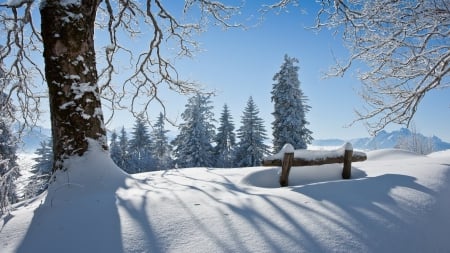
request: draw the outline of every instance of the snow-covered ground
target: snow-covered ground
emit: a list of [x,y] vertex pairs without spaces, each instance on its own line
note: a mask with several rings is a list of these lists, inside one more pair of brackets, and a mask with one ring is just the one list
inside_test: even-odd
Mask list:
[[450,252],[450,150],[421,156],[404,151],[391,149],[368,152],[368,161],[353,163],[351,180],[340,180],[340,173],[342,168],[341,164],[292,168],[290,180],[292,187],[276,188],[279,168],[265,167],[221,169],[193,168],[146,173],[130,176],[123,173],[107,158],[107,154],[91,150],[86,157],[71,160],[69,165],[72,169],[70,173],[60,172],[48,192],[32,200],[18,204],[12,212],[0,219],[0,252],[251,252]]
[[25,194],[25,189],[27,185],[30,181],[30,177],[33,176],[33,173],[29,171],[31,170],[33,165],[35,165],[36,162],[34,160],[37,156],[36,154],[32,153],[18,153],[18,161],[17,161],[20,167],[20,177],[16,180],[17,194],[19,198],[19,199],[23,199]]

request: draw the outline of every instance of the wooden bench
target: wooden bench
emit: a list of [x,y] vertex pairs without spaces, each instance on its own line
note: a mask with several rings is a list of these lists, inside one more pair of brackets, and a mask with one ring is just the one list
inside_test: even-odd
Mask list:
[[355,151],[354,153],[351,143],[346,143],[341,148],[334,150],[295,150],[291,144],[287,144],[276,154],[265,158],[262,162],[263,166],[282,166],[282,171],[279,180],[280,185],[283,187],[288,186],[289,173],[292,166],[303,166],[318,165],[338,163],[343,163],[342,179],[349,179],[351,176],[351,162],[358,162],[367,160],[367,155],[363,152]]

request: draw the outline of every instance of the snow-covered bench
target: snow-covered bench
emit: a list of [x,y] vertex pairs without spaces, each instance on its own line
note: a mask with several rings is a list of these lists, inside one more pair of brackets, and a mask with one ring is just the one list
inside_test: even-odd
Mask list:
[[342,147],[335,150],[295,150],[291,144],[285,144],[281,150],[277,154],[264,158],[262,162],[263,166],[281,166],[282,168],[281,174],[279,180],[281,187],[288,186],[288,179],[291,166],[305,166],[338,163],[343,163],[342,179],[349,179],[351,176],[351,163],[354,162],[365,161],[367,158],[366,153],[357,151],[354,152],[351,143],[345,143]]

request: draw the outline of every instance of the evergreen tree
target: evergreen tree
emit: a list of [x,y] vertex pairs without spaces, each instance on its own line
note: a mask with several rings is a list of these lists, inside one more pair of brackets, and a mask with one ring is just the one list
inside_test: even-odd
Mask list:
[[129,173],[138,173],[153,170],[155,165],[152,157],[151,150],[151,141],[149,132],[144,120],[142,117],[137,117],[129,143],[129,167],[127,168]]
[[121,151],[118,140],[118,136],[115,130],[114,130],[111,135],[110,150],[110,156],[111,158],[115,163],[117,166],[118,164],[119,168],[122,162],[121,160],[122,158]]
[[241,127],[237,131],[237,135],[239,139],[236,150],[236,164],[241,167],[256,166],[260,165],[262,160],[264,156],[269,154],[269,148],[264,142],[267,138],[266,130],[264,129],[263,120],[258,116],[259,112],[251,96],[248,101],[241,120]]
[[213,156],[214,153],[212,144],[215,133],[215,128],[212,122],[214,122],[210,97],[207,95],[197,94],[189,99],[185,109],[181,116],[184,121],[179,127],[180,131],[178,135],[173,142],[174,147],[174,155],[176,158],[176,162],[179,167],[213,167],[215,163]]
[[117,165],[123,170],[129,173],[130,173],[130,168],[129,159],[130,155],[128,150],[129,144],[127,133],[124,127],[122,127],[119,138],[118,142],[118,146],[119,150],[118,150]]
[[47,141],[43,141],[40,143],[40,147],[36,149],[35,154],[38,156],[33,159],[36,163],[32,167],[30,171],[34,175],[30,177],[30,182],[26,188],[26,193],[27,199],[38,195],[47,189],[50,177],[51,177],[53,165],[53,161],[52,140]]
[[227,168],[234,167],[234,151],[236,143],[236,137],[234,131],[234,125],[227,105],[225,103],[223,109],[219,123],[220,125],[217,134],[215,138],[216,145],[214,149],[216,160],[216,167]]
[[152,144],[151,142],[151,150],[154,160],[155,158],[156,167],[160,170],[172,168],[173,164],[172,160],[170,155],[172,148],[168,140],[167,134],[169,131],[165,129],[164,116],[161,112],[151,133]]
[[[10,117],[7,113],[6,107],[10,105],[7,102],[6,96],[4,93],[0,93],[0,214],[4,213],[11,202],[12,203],[18,202],[17,201],[16,189],[14,181],[20,176],[17,160],[16,152],[17,148],[17,140],[14,136],[10,128],[12,122]],[[2,83],[2,78],[0,78],[0,88]]]
[[312,142],[312,132],[306,127],[309,123],[305,118],[305,113],[309,111],[310,107],[306,105],[306,98],[300,88],[300,82],[298,78],[298,73],[299,67],[295,65],[299,61],[286,55],[285,55],[283,63],[279,72],[275,74],[273,79],[275,82],[271,93],[274,104],[274,110],[273,114],[275,118],[274,122],[272,123],[273,133],[273,148],[275,152],[279,151],[283,146],[284,144],[289,143],[293,145],[295,149],[306,149],[308,144]]

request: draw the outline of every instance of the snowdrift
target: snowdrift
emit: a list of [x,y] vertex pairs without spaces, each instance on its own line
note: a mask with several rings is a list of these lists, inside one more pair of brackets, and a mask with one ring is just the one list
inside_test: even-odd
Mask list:
[[[424,156],[413,155],[397,150],[369,152],[367,161],[353,164],[352,180],[340,180],[341,165],[311,166],[292,171],[290,180],[295,180],[295,186],[274,189],[273,180],[277,182],[277,168],[264,167],[225,169],[194,168],[146,173],[130,176],[119,171],[106,155],[98,151],[92,150],[89,157],[72,161],[72,168],[80,171],[60,174],[48,192],[31,201],[18,204],[12,212],[0,219],[0,252],[253,252],[447,252],[450,247],[450,218],[450,151]],[[84,176],[89,172],[93,174],[92,179]]]

